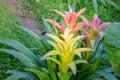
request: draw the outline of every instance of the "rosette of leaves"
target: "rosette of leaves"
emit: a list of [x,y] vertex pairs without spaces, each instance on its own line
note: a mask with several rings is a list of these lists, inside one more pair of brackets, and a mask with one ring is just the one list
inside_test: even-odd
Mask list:
[[[85,36],[78,36],[74,37],[76,36],[72,33],[71,34],[71,30],[69,28],[65,28],[67,29],[64,31],[64,34],[62,34],[62,39],[61,39],[56,36],[51,34],[47,34],[49,37],[53,39],[53,41],[49,41],[49,42],[54,48],[55,49],[51,51],[44,55],[43,59],[50,60],[58,64],[59,68],[59,72],[63,75],[59,75],[60,80],[64,80],[62,79],[66,80],[69,79],[70,75],[69,74],[70,71],[68,70],[71,69],[75,76],[76,72],[77,74],[76,64],[83,63],[87,63],[87,61],[83,60],[81,56],[81,52],[86,51],[90,51],[93,49],[87,48],[77,48],[78,44],[78,40],[79,40],[83,37]],[[58,55],[59,59],[51,57],[55,55]],[[79,57],[80,58],[76,60],[75,57],[77,54]]]

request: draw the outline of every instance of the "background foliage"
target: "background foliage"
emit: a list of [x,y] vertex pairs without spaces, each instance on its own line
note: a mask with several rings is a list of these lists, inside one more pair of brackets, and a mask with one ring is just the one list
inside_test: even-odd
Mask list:
[[120,36],[119,35],[120,31],[119,33],[120,29],[120,23],[114,23],[110,25],[106,30],[105,40],[105,44],[108,51],[109,50],[110,51],[108,55],[110,61],[115,72],[115,76],[116,75],[120,77],[120,69],[119,71],[120,65],[120,57],[119,59],[120,55]]
[[[32,10],[34,12],[34,16],[38,18],[39,20],[43,19],[41,17],[41,15],[45,16],[45,18],[50,18],[54,19],[54,18],[58,20],[60,19],[60,16],[56,16],[58,15],[54,12],[53,11],[52,9],[56,9],[62,11],[68,10],[67,6],[73,3],[76,3],[76,11],[78,11],[83,8],[86,7],[87,7],[87,9],[85,13],[83,14],[89,19],[91,19],[91,15],[92,17],[95,12],[93,6],[93,4],[91,0],[40,0],[40,2],[36,2],[35,0],[28,1],[30,0],[21,0],[23,6],[30,10]],[[108,21],[112,22],[116,21],[119,22],[120,20],[120,19],[117,18],[120,16],[119,12],[120,14],[120,11],[112,6],[112,5],[106,3],[106,6],[102,4],[98,1],[98,13],[100,17],[103,21]],[[120,0],[114,0],[114,2],[118,7],[119,9],[120,5]]]

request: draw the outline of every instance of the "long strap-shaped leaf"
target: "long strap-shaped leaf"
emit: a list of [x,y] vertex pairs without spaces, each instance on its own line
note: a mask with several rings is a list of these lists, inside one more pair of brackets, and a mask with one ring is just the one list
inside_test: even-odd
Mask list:
[[26,80],[38,80],[38,78],[32,74],[24,72],[19,72],[14,70],[10,70],[6,72],[9,73],[13,73],[13,75],[12,75],[5,80],[14,80],[23,79],[24,78]]
[[42,21],[43,19],[44,26],[46,33],[51,34],[55,33],[54,32],[53,29],[48,23],[45,19],[43,15],[42,17]]
[[85,63],[87,63],[87,61],[83,60],[75,60],[77,61],[73,61],[68,64],[68,65],[71,69],[74,74],[75,75],[76,75],[77,69],[76,68],[76,64]]
[[26,56],[30,58],[35,64],[36,62],[36,66],[37,65],[40,67],[44,66],[42,64],[34,54],[27,48],[22,44],[19,42],[14,40],[6,39],[0,39],[0,43],[2,43],[12,47],[21,52]]
[[96,13],[98,12],[98,7],[97,0],[92,0],[93,6]]
[[25,69],[36,74],[40,80],[51,80],[49,76],[45,73],[40,71],[41,70],[33,69]]
[[32,60],[32,59],[27,56],[26,56],[22,53],[18,51],[14,50],[6,49],[0,49],[0,51],[10,54],[14,56],[22,62],[26,67],[33,68],[38,68],[38,67]]
[[44,40],[41,39],[43,38],[41,38],[30,30],[25,28],[26,27],[19,26],[17,27],[25,31],[26,32],[36,40],[40,46],[40,48],[42,48],[41,52],[44,51],[45,51],[45,53],[49,51],[50,50],[48,46]]
[[[24,79],[22,78],[29,80],[34,80],[36,79],[32,79],[32,76],[26,73],[20,72],[22,73],[18,73],[14,74],[6,79],[7,80],[13,80]],[[37,78],[36,80],[38,80]]]
[[102,76],[108,80],[117,80],[117,78],[115,76],[108,72],[104,70],[99,70],[94,73],[96,73]]
[[118,6],[114,3],[114,0],[107,0],[105,1],[119,10]]

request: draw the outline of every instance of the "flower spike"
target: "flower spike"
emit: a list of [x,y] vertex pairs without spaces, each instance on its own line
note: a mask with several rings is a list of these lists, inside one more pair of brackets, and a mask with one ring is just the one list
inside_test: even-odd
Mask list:
[[63,35],[66,28],[69,28],[73,31],[70,31],[74,33],[75,30],[75,33],[80,29],[85,26],[85,23],[84,22],[78,23],[76,23],[76,22],[78,18],[86,9],[86,8],[81,9],[80,11],[76,13],[77,12],[73,12],[71,7],[70,6],[69,4],[69,12],[67,12],[63,13],[57,10],[53,10],[60,15],[61,15],[64,20],[64,23],[63,21],[61,25],[55,21],[54,21],[50,19],[45,20],[53,24],[59,28],[61,31]]
[[63,39],[61,39],[55,35],[49,34],[46,35],[48,36],[53,39],[51,40],[53,41],[49,41],[49,43],[53,46],[54,50],[51,51],[44,55],[46,56],[43,57],[48,57],[53,58],[50,56],[57,55],[61,58],[60,59],[59,62],[61,66],[60,71],[64,72],[62,73],[67,73],[69,71],[70,67],[68,64],[72,62],[73,60],[74,62],[74,56],[79,55],[77,56],[81,56],[81,54],[79,53],[86,51],[92,51],[92,49],[88,48],[78,48],[78,44],[77,44],[79,40],[85,37],[86,36],[75,36],[75,34],[71,33],[71,29],[70,28],[66,28],[63,35],[62,33],[61,35]]
[[90,35],[90,39],[96,39],[101,33],[105,33],[103,31],[105,27],[106,27],[111,23],[109,22],[105,22],[101,24],[101,21],[99,17],[98,18],[98,14],[94,14],[94,15],[91,22],[87,20],[88,19],[81,15],[82,16],[80,16],[82,20],[83,20],[86,25],[87,30]]

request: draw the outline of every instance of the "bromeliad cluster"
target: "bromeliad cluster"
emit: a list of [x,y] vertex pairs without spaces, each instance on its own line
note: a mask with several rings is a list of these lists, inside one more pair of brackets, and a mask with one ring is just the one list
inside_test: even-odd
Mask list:
[[57,11],[59,10],[54,10],[54,11],[63,17],[64,21],[64,22],[61,23],[61,25],[55,21],[50,19],[47,19],[45,20],[53,24],[59,28],[61,31],[63,35],[66,28],[72,29],[71,30],[72,33],[76,33],[78,30],[84,26],[85,26],[84,22],[76,23],[76,22],[79,17],[86,9],[86,8],[81,9],[80,11],[76,13],[75,11],[74,13],[69,5],[69,12],[65,12],[65,14],[61,12]]
[[[29,30],[25,29],[25,28],[20,26],[19,28],[20,28],[27,32],[33,37],[34,37],[36,41],[40,44],[40,49],[39,49],[41,53],[40,57],[37,56],[31,51],[23,45],[20,43],[16,41],[7,39],[0,39],[0,43],[5,44],[15,49],[0,49],[0,51],[11,54],[21,61],[25,66],[25,68],[24,72],[21,72],[13,70],[8,71],[8,73],[14,74],[6,79],[7,80],[15,80],[19,79],[24,78],[27,80],[84,80],[91,80],[95,79],[94,76],[96,77],[96,73],[101,75],[101,72],[97,70],[100,63],[100,57],[102,56],[96,57],[92,53],[95,48],[99,42],[99,37],[102,38],[104,34],[104,29],[110,24],[109,22],[105,23],[101,23],[101,20],[99,19],[97,14],[94,15],[93,18],[92,22],[88,21],[82,14],[86,9],[86,8],[81,9],[80,11],[76,13],[77,12],[72,11],[71,7],[69,5],[69,12],[67,12],[63,13],[57,10],[53,10],[57,13],[62,16],[64,20],[63,20],[61,24],[60,24],[55,21],[50,19],[46,19],[46,21],[55,25],[61,32],[61,36],[57,36],[54,34],[47,34],[47,36],[51,38],[48,42],[49,44],[43,39],[38,36]],[[77,22],[77,21],[80,16],[83,21],[81,22]],[[87,75],[88,77],[88,79],[84,79]],[[100,78],[102,76],[97,76],[97,78]],[[78,33],[79,29],[81,33]],[[81,39],[84,39],[84,41],[81,41]],[[100,56],[103,53],[99,53]],[[113,80],[117,80],[115,79],[110,79]],[[52,49],[51,47],[50,45],[52,45]],[[43,52],[44,54],[44,55],[42,54]],[[92,79],[90,78],[93,77]]]
[[[87,9],[85,8],[81,9],[80,11],[76,13],[75,11],[74,13],[69,5],[69,12],[67,12],[63,13],[58,11],[59,10],[53,10],[57,13],[63,17],[64,21],[60,24],[55,21],[50,19],[46,19],[46,21],[51,23],[58,27],[59,29],[62,33],[61,35],[62,37],[61,39],[58,37],[54,35],[50,34],[48,34],[49,37],[53,39],[53,41],[49,41],[49,42],[54,48],[54,50],[47,53],[44,57],[47,59],[48,58],[46,57],[51,58],[47,56],[50,56],[57,55],[61,58],[58,60],[57,59],[57,63],[60,67],[60,71],[64,72],[62,73],[67,73],[70,67],[71,69],[72,70],[74,74],[76,74],[76,68],[75,64],[81,63],[81,58],[82,59],[85,58],[87,60],[89,59],[90,55],[91,52],[93,47],[93,43],[91,43],[91,40],[96,40],[98,42],[96,38],[101,35],[101,33],[105,32],[104,31],[104,28],[110,24],[109,22],[100,24],[102,23],[101,22],[100,19],[99,19],[97,14],[94,15],[93,18],[92,22],[90,22],[81,14]],[[80,40],[82,38],[86,38],[86,46],[83,47],[85,48],[78,48],[79,39]],[[76,35],[78,31],[79,30],[85,35],[79,36]],[[84,22],[78,22],[77,24],[77,20],[80,16],[83,21]],[[87,52],[83,55],[85,56],[81,56],[81,52],[83,52],[85,51]],[[75,59],[75,55],[79,56],[79,60],[77,60]],[[86,61],[84,61],[82,60],[84,62]],[[75,69],[73,69],[74,67]],[[102,35],[103,37],[103,34]]]
[[102,37],[104,35],[104,31],[105,27],[106,27],[111,23],[109,22],[101,23],[101,21],[98,16],[98,14],[94,14],[92,21],[92,22],[89,21],[83,16],[82,15],[80,16],[82,20],[83,20],[86,25],[86,30],[89,34],[91,39],[94,40],[100,35]]
[[[84,59],[89,60],[93,46],[92,45],[96,43],[94,42],[95,43],[91,43],[91,40],[96,40],[96,42],[98,42],[100,41],[96,39],[98,38],[96,37],[103,36],[104,31],[105,27],[106,27],[110,24],[109,22],[105,23],[102,23],[101,25],[101,20],[99,19],[97,14],[94,15],[93,18],[92,22],[90,22],[81,14],[87,9],[85,8],[81,9],[80,11],[76,13],[75,11],[74,13],[69,5],[69,12],[65,12],[65,14],[56,10],[54,10],[54,11],[62,16],[64,20],[65,21],[60,24],[55,21],[50,19],[47,19],[45,20],[53,24],[59,28],[61,30],[62,34],[61,33],[62,38],[63,39],[61,39],[54,35],[50,34],[47,35],[55,41],[49,41],[49,42],[54,48],[54,50],[47,53],[44,57],[46,57],[46,60],[48,56],[58,55],[60,59],[58,60],[57,58],[57,63],[59,66],[60,71],[62,71],[62,73],[68,73],[68,71],[71,67],[71,69],[75,75],[76,73],[76,67],[75,65],[79,63],[85,62],[85,61],[81,59]],[[78,42],[81,38],[85,37],[84,38],[86,37],[86,46],[83,46],[86,48],[78,48],[78,43],[80,42]],[[82,36],[78,36],[76,35],[78,31],[78,30],[82,30],[80,31],[84,33],[84,37],[82,34]],[[84,22],[81,22],[77,23],[77,20],[80,16],[83,21]],[[81,56],[81,52],[84,52],[82,51],[87,51],[84,54],[84,56]],[[79,56],[79,59],[75,59],[75,55]]]
[[[51,58],[47,56],[49,56],[58,55],[60,59],[56,61],[58,62],[57,63],[59,66],[60,71],[62,71],[62,73],[68,73],[68,71],[71,67],[71,69],[75,75],[76,73],[76,66],[74,65],[81,63],[86,63],[86,61],[82,60],[81,53],[81,52],[88,51],[92,51],[92,49],[88,48],[78,48],[78,42],[80,39],[85,37],[85,35],[83,36],[76,36],[77,31],[81,29],[81,28],[85,26],[85,23],[84,22],[76,23],[76,22],[78,18],[86,9],[86,8],[81,9],[78,13],[72,11],[71,7],[69,5],[69,12],[65,12],[65,14],[63,14],[63,13],[56,10],[53,10],[62,16],[64,20],[64,21],[61,25],[55,21],[50,19],[47,19],[45,20],[55,25],[61,30],[62,34],[61,33],[62,38],[60,40],[60,38],[56,36],[51,34],[47,34],[48,36],[54,40],[55,41],[49,41],[49,42],[54,48],[54,50],[47,53],[47,54],[43,57],[47,59],[48,58],[46,57]],[[77,55],[79,56],[79,59],[75,59],[76,54]]]

